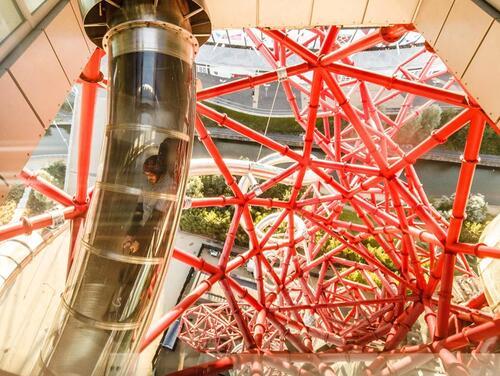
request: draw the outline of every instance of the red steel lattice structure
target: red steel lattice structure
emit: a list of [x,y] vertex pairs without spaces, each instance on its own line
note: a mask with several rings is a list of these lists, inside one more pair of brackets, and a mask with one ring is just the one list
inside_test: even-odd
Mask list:
[[[431,70],[437,56],[426,46],[397,67],[392,77],[357,67],[350,56],[380,44],[396,42],[412,28],[404,24],[369,31],[360,39],[342,44],[337,27],[314,28],[314,37],[301,44],[282,31],[262,29],[262,33],[272,40],[272,49],[252,29],[244,30],[273,70],[198,91],[196,132],[234,195],[230,196],[191,199],[190,207],[234,206],[235,210],[219,262],[214,265],[179,249],[174,250],[174,257],[209,276],[152,326],[143,341],[143,349],[182,315],[199,317],[199,326],[216,325],[213,309],[226,312],[234,350],[263,351],[274,349],[265,336],[291,344],[298,352],[312,352],[319,341],[339,351],[371,351],[438,352],[446,365],[458,362],[450,351],[474,348],[483,352],[485,340],[500,335],[500,319],[480,309],[486,304],[483,293],[462,305],[452,303],[451,293],[454,275],[476,276],[466,256],[500,258],[500,250],[481,244],[467,244],[459,241],[484,129],[493,123],[446,69]],[[102,53],[97,50],[81,76],[83,88],[78,171],[77,194],[73,198],[26,170],[21,175],[26,183],[64,206],[64,210],[27,219],[0,228],[0,241],[49,225],[62,217],[72,220],[72,248],[88,205],[87,181],[96,86],[104,82],[98,68]],[[296,121],[305,130],[302,150],[292,149],[210,107],[202,101],[277,81],[283,88]],[[470,123],[450,220],[446,220],[431,206],[414,167],[416,160]],[[242,190],[206,128],[204,117],[282,156],[289,161],[279,174],[261,181],[246,191]],[[393,140],[400,128],[436,101],[461,108],[459,114],[410,150],[404,150]],[[400,347],[410,328],[423,313],[430,335],[430,343]],[[231,277],[231,273],[253,259],[257,294],[251,293]],[[227,302],[216,308],[196,306],[196,302],[217,283],[221,285]],[[273,209],[278,218],[264,230],[256,229],[250,207]],[[287,201],[261,197],[264,192],[290,178],[295,180]],[[249,250],[232,258],[231,253],[239,225],[246,231],[250,240]],[[395,120],[383,112],[383,105],[398,96],[403,100]],[[391,261],[392,267],[382,262],[369,250],[368,241],[376,242]],[[410,72],[407,65],[426,53],[428,62],[417,72]],[[356,212],[362,223],[351,223],[339,218],[344,211]],[[308,106],[300,109],[293,90],[308,97]],[[202,347],[202,343],[187,330],[182,336],[194,346]],[[345,249],[355,252],[362,262],[339,257]],[[373,372],[384,366],[384,360],[373,362],[370,368]],[[290,56],[299,57],[303,62],[289,66]],[[356,107],[349,99],[359,94],[361,106]],[[426,100],[412,111],[412,105],[417,97]],[[313,147],[321,149],[323,158],[313,156]],[[314,183],[305,185],[305,176],[315,177]],[[355,274],[360,275],[365,283],[352,281]],[[239,334],[241,346],[235,346],[234,334]],[[319,42],[319,50],[310,48]],[[441,77],[440,84],[430,84]]]

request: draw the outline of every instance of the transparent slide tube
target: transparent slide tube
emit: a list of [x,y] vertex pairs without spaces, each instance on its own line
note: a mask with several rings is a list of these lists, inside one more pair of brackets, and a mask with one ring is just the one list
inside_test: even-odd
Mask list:
[[[164,10],[165,17],[161,18],[161,12],[143,4],[136,4],[110,15],[112,27],[105,37],[109,63],[109,118],[99,177],[87,216],[83,235],[61,302],[57,317],[44,346],[35,373],[55,375],[94,375],[123,374],[129,371],[143,333],[150,319],[157,293],[170,257],[171,246],[180,215],[191,155],[195,99],[193,60],[197,44],[189,32],[169,22],[183,19],[181,10],[171,6]],[[153,15],[160,19],[151,21]]]

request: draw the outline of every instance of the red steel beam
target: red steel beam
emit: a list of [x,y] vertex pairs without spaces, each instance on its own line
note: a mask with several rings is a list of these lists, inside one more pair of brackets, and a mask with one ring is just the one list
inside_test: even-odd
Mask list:
[[409,93],[442,102],[462,107],[471,107],[467,96],[459,93],[418,82],[388,76],[352,66],[339,63],[333,63],[326,68],[331,72],[347,76],[379,85],[384,87],[389,90],[396,90]]
[[324,67],[336,61],[340,60],[353,54],[371,47],[383,42],[394,42],[401,38],[404,34],[412,29],[412,27],[408,25],[396,25],[389,27],[384,27],[363,37],[347,46],[338,49],[320,57],[319,64]]
[[463,243],[457,242],[459,243],[452,244],[448,246],[448,251],[456,253],[463,253],[472,255],[476,256],[480,258],[495,258],[500,259],[500,248],[491,247],[481,243],[477,244]]
[[72,197],[63,190],[57,187],[51,183],[47,181],[31,171],[25,168],[21,171],[20,176],[26,186],[32,187],[32,188],[46,196],[46,197],[55,201],[67,207],[74,205]]
[[244,341],[247,350],[256,348],[257,346],[256,342],[253,337],[248,326],[247,322],[242,314],[234,295],[228,284],[226,280],[221,280],[220,284],[226,297],[227,302],[232,313],[235,319],[237,326],[240,331]]
[[104,55],[104,51],[98,48],[94,52],[80,75],[80,81],[82,84],[82,93],[81,106],[80,123],[78,137],[79,146],[78,151],[77,176],[77,181],[75,197],[75,203],[80,204],[86,203],[87,198],[87,186],[90,162],[92,137],[93,129],[96,95],[98,87],[98,83],[104,78],[100,70],[100,66],[101,60]]
[[73,219],[82,214],[81,209],[74,206],[70,206],[63,209],[46,213],[29,218],[24,217],[21,221],[0,226],[0,241],[7,240],[15,236],[25,234],[29,235],[34,231],[45,227],[53,225],[58,221],[59,217],[66,219]]
[[[214,282],[222,280],[226,291],[237,293],[260,313],[261,321],[254,329],[260,347],[265,333],[266,320],[272,322],[283,335],[288,334],[284,325],[303,333],[289,338],[300,351],[310,351],[310,336],[330,341],[340,346],[346,345],[337,335],[343,328],[348,327],[347,340],[367,343],[387,334],[386,349],[395,348],[424,308],[420,298],[421,293],[431,294],[435,289],[442,270],[453,270],[442,256],[438,262],[434,261],[435,248],[446,246],[446,254],[460,253],[462,258],[457,270],[466,273],[471,272],[462,253],[497,256],[499,251],[491,247],[457,243],[459,225],[448,225],[430,205],[412,165],[423,154],[446,140],[481,111],[469,104],[467,96],[425,84],[428,78],[427,71],[433,63],[432,58],[418,77],[407,72],[402,64],[398,68],[407,79],[392,78],[353,67],[349,55],[382,42],[394,42],[410,29],[400,25],[381,29],[345,47],[329,52],[335,45],[336,29],[317,31],[314,39],[320,38],[321,48],[318,54],[311,52],[305,44],[299,44],[279,30],[263,31],[275,41],[273,52],[252,34],[254,43],[273,68],[282,66],[287,76],[298,75],[304,84],[295,84],[293,79],[282,82],[297,121],[306,131],[304,146],[301,154],[253,130],[202,104],[198,104],[198,113],[293,160],[293,165],[260,186],[269,188],[296,172],[295,181],[289,202],[259,197],[255,191],[242,193],[199,118],[197,122],[200,136],[236,196],[193,200],[194,206],[217,205],[238,205],[218,267],[177,251],[177,257],[211,275]],[[409,116],[406,112],[416,95],[468,108],[405,155],[392,138]],[[370,82],[404,93],[409,93],[396,122],[382,115],[367,90],[365,82]],[[201,91],[198,99],[227,94],[284,77],[276,71]],[[251,258],[255,258],[259,296],[258,301],[228,276],[231,271],[241,266]],[[258,240],[249,208],[250,204],[281,211],[280,219]],[[335,76],[328,72],[361,79],[362,112],[348,103],[350,93],[344,94]],[[240,219],[249,234],[251,248],[230,261],[228,255]],[[383,266],[362,242],[371,234],[401,271],[400,275]],[[228,296],[238,327],[250,344],[251,334],[241,315],[235,297]],[[463,311],[449,304],[450,312],[464,320],[479,322],[489,319],[471,311]],[[339,220],[338,216],[348,203],[363,221],[360,225]],[[314,327],[306,328],[301,309],[314,312],[327,330]],[[288,216],[288,239],[280,242],[268,242],[281,223]],[[348,247],[358,253],[368,264],[354,263],[335,256]],[[309,108],[299,111],[290,84],[309,96]],[[192,292],[177,308],[177,312],[194,303],[212,281]],[[321,182],[301,193],[302,181],[308,169],[316,174]],[[266,258],[269,251],[279,252],[283,256],[281,277]],[[306,63],[285,69],[287,49],[305,59]],[[306,281],[307,274],[321,265],[321,271],[315,291]],[[357,302],[349,314],[343,315],[336,305],[345,304],[348,295]],[[319,258],[319,253],[329,237],[342,243]],[[295,215],[301,215],[307,230],[303,236],[295,235]],[[315,141],[325,153],[325,160],[311,159],[311,147]],[[336,268],[335,263],[348,268],[334,278],[327,276],[327,268]],[[368,281],[367,285],[345,279],[353,272],[359,272]],[[323,117],[326,134],[316,133],[316,117]],[[302,251],[295,250],[303,240],[320,236]],[[265,272],[269,277],[275,288],[271,294],[264,286]],[[320,190],[329,185],[339,193],[322,196]],[[334,115],[334,140],[331,140],[328,117]],[[455,213],[458,219],[465,195],[461,193]],[[363,300],[364,291],[371,293],[378,304]],[[415,292],[413,298],[401,299],[407,287]],[[297,304],[289,295],[292,290],[305,304]],[[431,259],[429,283],[424,277],[430,270],[421,264]],[[379,290],[370,273],[380,278],[383,288]],[[436,326],[438,320],[428,315],[430,328]],[[304,72],[315,70],[314,79],[305,77]],[[419,241],[430,243],[430,250],[419,245]],[[438,300],[424,309],[429,310],[440,304]],[[166,322],[172,322],[176,318],[169,312]],[[340,184],[330,175],[336,170]],[[413,302],[403,311],[407,299]],[[285,307],[282,313],[273,307]],[[343,127],[342,120],[352,123]],[[423,50],[408,60],[422,54]],[[406,179],[399,178],[403,172]]]
[[[256,76],[244,78],[202,90],[197,93],[197,100],[200,101],[227,94],[250,88],[267,83],[276,81],[278,78],[278,71],[271,71]],[[287,76],[292,76],[304,73],[311,69],[308,63],[303,63],[294,66],[285,68]]]
[[[462,163],[456,188],[456,195],[454,200],[450,222],[446,239],[446,245],[454,244],[458,241],[461,229],[465,216],[466,206],[471,188],[476,165],[478,163],[480,146],[484,131],[485,125],[484,117],[477,111],[472,118],[468,136],[466,142]],[[442,272],[438,307],[436,331],[435,335],[437,339],[445,338],[448,333],[448,320],[450,313],[450,303],[452,295],[452,287],[454,275],[455,257],[455,253],[449,252],[445,246],[444,258]]]
[[[103,74],[100,71],[100,66],[101,60],[105,52],[97,47],[80,75],[80,81],[82,85],[81,111],[78,138],[78,149],[77,172],[76,190],[74,200],[75,205],[87,205],[88,199],[88,180],[90,165],[91,152],[96,96],[97,91],[103,78]],[[76,244],[78,235],[83,222],[84,217],[77,217],[71,223],[70,245],[68,258],[67,273],[68,275],[71,268],[76,249]]]
[[261,29],[262,32],[271,38],[275,40],[288,48],[308,63],[312,65],[317,65],[318,57],[312,52],[307,48],[298,43],[289,37],[281,31],[277,30]]
[[157,321],[151,325],[142,340],[139,351],[142,351],[160,335],[191,306],[203,296],[213,285],[215,283],[224,277],[223,273],[220,272],[212,275],[209,279],[204,280],[180,302]]
[[188,376],[211,375],[217,375],[225,372],[234,368],[237,363],[234,356],[230,356],[208,362],[200,364],[187,368],[174,372],[169,372],[167,376]]

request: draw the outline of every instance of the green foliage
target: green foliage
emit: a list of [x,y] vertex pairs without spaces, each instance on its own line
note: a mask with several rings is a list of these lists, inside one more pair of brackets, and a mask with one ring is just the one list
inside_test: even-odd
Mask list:
[[[470,195],[466,207],[466,218],[468,222],[484,223],[487,217],[488,204],[487,203],[484,195],[479,193]],[[432,201],[432,205],[446,218],[449,219],[450,218],[454,200],[455,198],[455,193],[450,196],[443,195],[439,198]]]
[[[205,102],[206,105],[209,106],[219,112],[227,114],[230,118],[239,122],[255,130],[263,133],[265,131],[268,120],[268,116],[261,116],[244,113],[211,103]],[[269,121],[268,132],[270,133],[293,134],[300,134],[304,133],[303,128],[297,123],[293,117],[271,117]],[[206,126],[218,126],[215,122],[205,117],[203,120]],[[316,125],[320,131],[323,131],[323,124],[322,119],[318,119]]]
[[[492,127],[488,126],[485,129],[482,141],[480,150],[480,154],[500,155],[500,136],[496,133]],[[449,149],[462,151],[464,149],[470,126],[468,125],[461,129],[456,133],[450,137],[444,145],[446,147]]]
[[467,221],[465,221],[462,227],[460,237],[460,242],[473,243],[477,243],[484,230],[488,223],[488,222],[483,223],[479,223]]
[[199,198],[203,197],[203,183],[200,177],[199,176],[196,176],[189,178],[186,188],[186,195],[192,198]]
[[[416,145],[430,135],[433,130],[438,129],[448,122],[460,113],[463,109],[455,107],[448,107],[442,108],[437,105],[433,105],[424,109],[420,115],[405,124],[397,133],[395,137],[395,141],[400,144]],[[248,114],[226,108],[222,106],[209,103],[205,104],[220,112],[225,113],[231,118],[251,128],[260,132],[264,132],[266,128],[268,117]],[[269,123],[268,132],[272,133],[291,134],[303,134],[305,130],[292,118],[278,118],[272,117]],[[480,152],[484,154],[500,155],[500,137],[495,132],[492,127],[486,127]],[[452,150],[462,151],[464,147],[468,132],[468,125],[451,136],[448,141],[441,147]],[[318,119],[316,123],[317,128],[324,133],[324,127],[322,119]],[[205,117],[204,121],[207,126],[218,126],[215,122]],[[344,135],[348,137],[356,136],[354,130],[351,134]],[[343,119],[343,128],[348,124]]]
[[[232,210],[221,208],[195,208],[184,211],[180,220],[180,224],[181,230],[212,238],[222,242],[226,239],[234,210]],[[236,237],[236,244],[243,246],[249,243],[246,233],[241,230],[239,230]]]
[[[362,273],[358,270],[357,270],[344,277],[348,280],[362,284],[369,286],[371,286],[366,279]],[[368,271],[366,272],[369,277],[379,288],[383,286],[380,280],[376,274],[372,272]]]
[[363,223],[362,221],[356,212],[352,210],[348,210],[344,209],[341,214],[340,213],[339,219],[346,222],[350,222],[358,224],[362,224]]
[[[474,243],[478,242],[481,235],[490,220],[487,210],[488,205],[485,199],[484,195],[478,193],[469,196],[466,208],[466,218],[462,226],[460,238],[460,242]],[[446,218],[449,219],[451,215],[455,196],[454,194],[450,196],[442,196],[439,198],[432,201],[432,205]]]
[[22,196],[25,188],[22,184],[18,184],[13,186],[7,195],[7,196],[3,202],[0,206],[0,225],[9,223],[13,215],[18,203]]
[[357,253],[349,248],[348,248],[344,250],[338,255],[338,257],[346,259],[352,261],[360,263],[365,263],[366,265],[366,261]]
[[484,133],[481,148],[479,152],[483,154],[500,155],[500,135],[496,133],[492,127],[487,126]]
[[63,190],[65,180],[66,170],[66,164],[62,161],[57,161],[52,163],[43,169],[42,171],[45,171],[50,177],[50,181],[59,188]]
[[[180,220],[180,227],[182,231],[190,232],[196,234],[209,237],[220,241],[224,241],[228,233],[231,221],[234,211],[233,207],[211,208],[195,208],[184,210]],[[225,182],[224,177],[217,175],[206,175],[208,176],[193,177],[188,180],[187,189],[187,195],[193,198],[226,196],[233,196],[232,192]],[[290,197],[292,187],[281,184],[277,184],[259,196],[265,198],[273,198],[279,200],[285,200]],[[253,220],[257,222],[275,210],[261,207],[251,207],[251,213]],[[248,236],[240,226],[237,232],[235,243],[239,246],[248,246]]]
[[351,281],[366,285],[368,285],[368,283],[362,274],[359,270],[357,270],[344,277],[347,279]]
[[436,105],[434,105],[424,109],[420,115],[411,121],[407,122],[399,131],[396,135],[395,140],[400,144],[408,144],[415,145],[419,143],[429,136],[432,131],[440,127],[442,119],[442,111],[440,107]]
[[[480,154],[500,155],[500,136],[496,133],[492,127],[488,126],[485,129],[480,150]],[[442,146],[449,149],[462,151],[465,146],[466,141],[469,129],[469,125],[461,129],[450,137],[446,143]],[[443,110],[441,122],[442,125],[446,124],[447,122],[460,113],[461,109],[455,108],[448,108]]]
[[203,187],[201,192],[203,197],[214,197],[223,195],[226,196],[232,196],[232,191],[227,185],[223,177],[219,175],[206,175],[200,177]]
[[[232,215],[235,209],[226,207],[219,208],[216,207],[212,208],[195,208],[183,211],[180,221],[180,226],[181,230],[213,238],[220,241],[224,241],[230,226]],[[187,195],[192,198],[213,197],[225,195],[226,196],[231,195],[231,191],[227,186],[222,176],[211,175],[207,176],[193,177],[188,180],[187,187]],[[242,235],[237,238],[244,244],[246,239],[240,239]]]
[[[66,170],[66,166],[64,162],[60,161],[57,161],[52,163],[38,172],[38,176],[62,189],[64,185]],[[41,214],[53,208],[57,204],[42,194],[32,190],[27,203],[25,215],[32,216]]]
[[[400,144],[405,144],[416,145],[424,139],[429,136],[432,131],[441,127],[446,124],[460,113],[463,109],[454,107],[442,108],[436,105],[434,105],[423,110],[422,114],[416,118],[406,123],[399,131],[396,135],[395,140]],[[480,150],[480,154],[500,155],[500,137],[491,126],[486,126]],[[467,125],[452,135],[442,147],[446,149],[460,151],[464,149],[468,134],[469,126]]]
[[[4,224],[9,223],[16,209],[25,189],[24,185],[21,184],[13,186],[2,205],[0,207],[0,224]],[[30,194],[24,214],[26,216],[31,216],[41,214],[49,210],[55,206],[55,202],[49,199],[43,195],[33,190]],[[64,184],[66,169],[64,162],[58,161],[49,165],[38,172],[38,176],[39,176],[51,183],[62,189]]]
[[380,262],[391,270],[396,271],[397,269],[390,257],[387,254],[381,246],[372,245],[370,243],[366,245],[369,251],[369,252],[373,254]]
[[443,125],[447,123],[459,114],[462,110],[462,108],[452,107],[449,107],[442,109],[441,118],[441,125]]

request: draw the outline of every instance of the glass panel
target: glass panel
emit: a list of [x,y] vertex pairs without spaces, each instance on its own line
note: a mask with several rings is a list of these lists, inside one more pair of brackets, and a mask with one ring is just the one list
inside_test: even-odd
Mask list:
[[22,22],[23,18],[16,5],[13,0],[2,0],[0,3],[0,43],[18,27]]
[[32,13],[39,8],[42,4],[46,2],[48,0],[24,0],[29,11]]
[[[48,345],[52,347],[45,351],[40,366],[49,369],[45,374],[71,375],[109,375],[107,368],[114,370],[112,374],[128,374],[124,370],[131,357],[127,354],[136,351],[161,278],[168,262],[184,196],[194,128],[195,93],[193,66],[178,57],[158,51],[131,51],[116,55],[112,46],[108,51],[110,84],[109,95],[109,119],[104,147],[104,158],[88,212],[84,232],[64,296],[59,325],[51,329]],[[149,34],[141,32],[147,28],[136,28],[124,48],[144,44]],[[157,28],[153,30],[168,37],[178,38],[168,30]]]
[[65,299],[75,313],[81,320],[94,323],[99,321],[100,325],[112,329],[125,329],[116,325],[126,323],[132,324],[130,328],[138,327],[153,296],[152,292],[158,279],[158,274],[162,265],[158,264],[145,265],[116,261],[87,252],[84,262],[86,262],[88,273],[82,276],[80,280],[71,279],[72,286],[68,286],[65,295]]
[[[115,375],[124,374],[120,366],[113,366],[112,361],[117,358],[129,359],[128,353],[133,350],[133,344],[139,333],[137,329],[116,331],[97,328],[90,322],[84,322],[74,317],[62,307],[59,315],[60,320],[56,322],[47,340],[47,346],[42,353],[38,363],[31,374],[36,375]],[[88,354],[95,354],[96,358],[103,357],[111,361],[97,364],[87,361]],[[50,357],[52,369],[48,370],[44,364],[48,362]],[[67,330],[62,330],[63,326]]]

